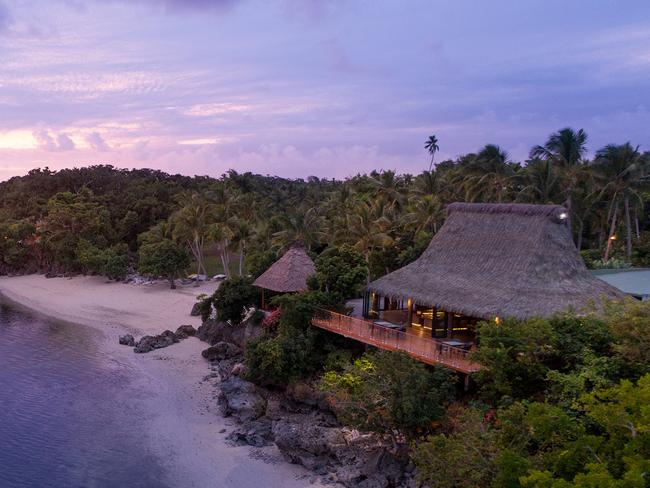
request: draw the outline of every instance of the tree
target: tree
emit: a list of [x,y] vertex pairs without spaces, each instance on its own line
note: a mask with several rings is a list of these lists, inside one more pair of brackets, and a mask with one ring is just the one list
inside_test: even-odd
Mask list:
[[337,295],[341,301],[358,296],[361,287],[365,281],[367,274],[367,267],[363,255],[354,248],[348,245],[337,247],[329,247],[315,259],[316,274],[313,278],[313,288]]
[[249,307],[255,304],[258,299],[258,291],[252,284],[252,280],[244,277],[233,277],[223,281],[215,292],[212,297],[212,302],[216,311],[219,320],[237,325],[242,322],[245,312],[245,307]]
[[479,197],[486,201],[496,200],[498,204],[502,202],[504,194],[507,192],[515,174],[515,169],[512,163],[509,159],[508,153],[497,145],[493,144],[487,144],[478,153],[475,158],[469,165],[468,170],[471,174],[466,181],[468,185],[468,199],[472,201]]
[[280,222],[283,229],[273,234],[273,243],[282,250],[296,242],[302,242],[308,250],[319,245],[324,239],[326,235],[325,228],[325,221],[323,216],[318,208],[313,207],[306,210],[290,210],[286,213],[280,216]]
[[141,246],[139,250],[139,263],[138,268],[140,273],[165,277],[169,281],[171,289],[176,289],[175,280],[181,272],[185,271],[190,264],[189,256],[184,246],[182,246],[169,239],[164,238],[158,242],[148,243]]
[[[214,210],[212,205],[203,196],[196,192],[183,192],[177,197],[180,207],[170,218],[170,222],[172,229],[172,235],[176,241],[185,242],[195,259],[197,266],[197,274],[207,274],[204,263],[204,244],[208,236],[210,225],[212,223]],[[199,283],[197,278],[196,287]]]
[[439,149],[438,142],[436,135],[430,135],[426,142],[424,146],[427,151],[431,157],[431,161],[429,167],[429,172],[431,172],[433,168],[433,165],[435,154]]
[[538,145],[532,148],[530,152],[530,157],[550,161],[559,168],[563,177],[563,191],[565,199],[565,204],[570,214],[573,210],[572,200],[573,196],[572,194],[584,165],[582,160],[586,152],[587,133],[582,129],[576,130],[567,127],[555,133],[551,134],[543,146]]
[[335,238],[335,242],[342,244],[348,243],[362,253],[368,267],[367,282],[370,282],[369,263],[369,257],[372,250],[378,248],[385,248],[394,242],[389,233],[392,226],[392,222],[389,216],[389,208],[376,199],[371,203],[359,200],[352,212],[346,215],[346,226],[340,230]]
[[[619,198],[623,199],[624,218],[626,233],[626,243],[625,252],[627,259],[631,259],[632,249],[631,198],[640,201],[640,196],[636,190],[647,177],[648,166],[650,162],[639,150],[638,146],[634,147],[628,142],[621,145],[609,144],[596,152],[595,167],[603,183],[601,194],[608,194],[610,199],[610,211],[613,224],[611,228],[615,229],[615,217]],[[610,230],[610,241],[614,235]]]

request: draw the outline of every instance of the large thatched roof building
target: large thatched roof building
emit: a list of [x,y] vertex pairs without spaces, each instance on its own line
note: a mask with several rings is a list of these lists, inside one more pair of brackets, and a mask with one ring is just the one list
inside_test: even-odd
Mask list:
[[285,254],[254,281],[254,285],[263,289],[281,293],[302,291],[307,289],[307,278],[316,272],[313,260],[308,256],[302,243],[295,243]]
[[454,203],[447,207],[448,218],[421,257],[412,263],[368,284],[368,292],[398,300],[412,300],[416,303],[458,314],[481,318],[510,317],[522,319],[533,316],[545,316],[571,308],[578,310],[603,297],[621,298],[621,292],[595,277],[587,270],[571,238],[566,211],[563,207],[551,205],[491,204]]

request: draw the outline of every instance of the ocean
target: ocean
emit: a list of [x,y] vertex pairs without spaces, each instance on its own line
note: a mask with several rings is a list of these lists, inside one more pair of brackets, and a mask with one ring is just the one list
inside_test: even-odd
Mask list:
[[146,428],[146,411],[142,392],[135,388],[126,368],[101,356],[98,346],[99,332],[86,328],[55,323],[0,305],[0,488],[123,488],[168,488],[166,468],[150,449]]

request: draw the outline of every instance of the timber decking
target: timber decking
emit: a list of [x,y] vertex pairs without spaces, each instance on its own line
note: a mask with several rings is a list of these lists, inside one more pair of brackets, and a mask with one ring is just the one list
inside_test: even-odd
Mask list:
[[478,371],[481,367],[476,363],[471,361],[468,356],[468,351],[448,345],[439,340],[419,336],[381,326],[367,320],[348,316],[320,309],[312,320],[314,326],[339,334],[382,349],[404,352],[417,359],[428,364],[438,364],[466,374]]

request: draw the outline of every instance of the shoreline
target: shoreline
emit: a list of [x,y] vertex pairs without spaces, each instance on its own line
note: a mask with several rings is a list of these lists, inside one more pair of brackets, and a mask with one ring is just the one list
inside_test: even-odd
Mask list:
[[166,284],[142,285],[106,282],[103,277],[45,278],[42,274],[14,277],[0,277],[0,303],[66,325],[89,328],[99,332],[98,346],[102,353],[100,360],[108,367],[125,369],[134,382],[128,387],[137,389],[150,416],[144,435],[151,438],[151,450],[167,469],[174,487],[259,487],[262,478],[266,486],[294,488],[323,485],[314,482],[314,475],[303,468],[286,462],[276,447],[258,448],[232,446],[224,439],[233,426],[233,422],[221,416],[216,401],[216,389],[210,376],[211,369],[200,353],[207,345],[192,337],[166,348],[143,354],[135,354],[131,347],[118,345],[118,336],[127,332],[137,336],[158,334],[167,329],[175,330],[179,325],[188,324],[198,328],[201,318],[188,315],[196,296],[201,293],[212,293],[217,284],[211,282],[169,290]]

